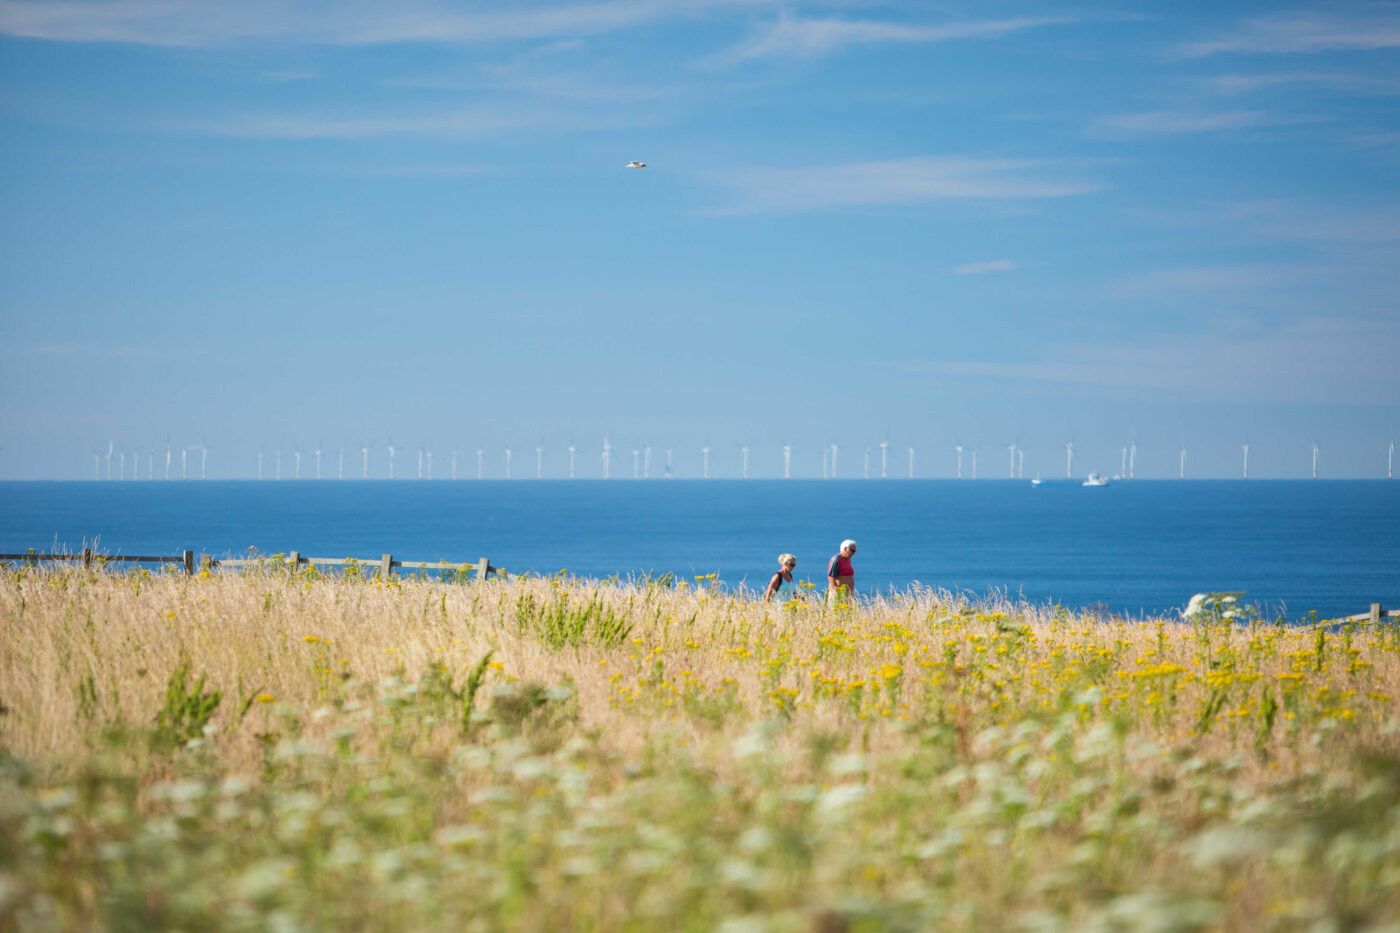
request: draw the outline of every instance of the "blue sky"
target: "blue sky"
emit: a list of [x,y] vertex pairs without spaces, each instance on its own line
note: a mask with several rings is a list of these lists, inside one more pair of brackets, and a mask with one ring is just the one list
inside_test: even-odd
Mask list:
[[210,478],[253,476],[257,457],[303,451],[371,448],[370,475],[385,476],[388,439],[398,445],[398,476],[415,476],[418,447],[432,448],[439,478],[454,448],[464,475],[484,447],[488,475],[503,475],[505,446],[516,448],[515,476],[534,475],[534,447],[544,445],[546,475],[563,475],[572,440],[581,476],[598,476],[603,437],[613,440],[613,476],[630,476],[632,448],[674,449],[677,476],[697,476],[708,443],[713,477],[738,475],[742,445],[750,445],[750,475],[779,476],[788,442],[795,476],[821,476],[823,447],[841,445],[841,476],[859,475],[864,451],[887,439],[902,475],[912,445],[919,477],[952,476],[956,444],[978,447],[981,476],[1005,476],[1010,443],[1025,449],[1025,474],[1063,472],[1065,442],[1074,441],[1078,471],[1118,472],[1122,445],[1135,441],[1139,476],[1175,476],[1183,441],[1192,476],[1238,476],[1243,442],[1251,444],[1251,477],[1305,477],[1316,441],[1324,477],[1382,476],[1400,402],[1400,5],[887,3],[694,0],[513,4],[0,0],[0,392],[0,478],[87,478],[109,443],[148,455],[207,442]]

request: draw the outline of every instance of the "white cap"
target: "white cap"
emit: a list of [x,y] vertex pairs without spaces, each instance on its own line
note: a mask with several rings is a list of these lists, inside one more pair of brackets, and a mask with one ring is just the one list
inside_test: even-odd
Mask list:
[[853,548],[857,546],[856,542],[851,539],[846,539],[841,543],[840,550],[845,550],[849,548]]

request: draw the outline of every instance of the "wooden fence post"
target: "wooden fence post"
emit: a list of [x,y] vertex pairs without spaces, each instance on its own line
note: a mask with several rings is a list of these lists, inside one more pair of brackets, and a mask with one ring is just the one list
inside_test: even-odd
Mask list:
[[187,575],[194,575],[194,551],[186,549],[182,551],[182,560],[184,571]]
[[1370,607],[1370,623],[1377,626],[1381,620],[1383,615],[1382,611],[1382,607],[1380,603],[1372,603]]
[[91,547],[85,547],[82,552],[82,562],[85,569],[91,568],[93,557],[93,553]]
[[300,552],[295,550],[290,552],[288,560],[291,565],[294,573],[298,570],[301,560]]
[[392,572],[393,559],[392,554],[386,553],[382,555],[381,568],[381,578],[388,581],[392,576]]
[[482,557],[477,564],[477,582],[485,581],[492,570],[490,566],[488,558]]

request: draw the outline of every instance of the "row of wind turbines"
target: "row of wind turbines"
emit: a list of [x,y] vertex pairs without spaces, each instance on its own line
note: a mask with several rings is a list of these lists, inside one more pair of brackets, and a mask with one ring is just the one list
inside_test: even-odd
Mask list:
[[[112,441],[105,452],[105,480],[140,479],[141,454],[146,455],[146,479],[155,479],[158,450],[121,447]],[[335,454],[335,479],[345,479],[346,451],[351,451],[352,463],[355,448],[342,445],[331,451],[319,444],[309,451],[309,478],[323,479],[323,455]],[[980,444],[965,445],[960,441],[954,445],[957,479],[977,479]],[[199,453],[198,473],[200,479],[206,479],[209,448],[203,437],[198,444],[178,448],[181,479],[190,479],[190,453]],[[890,441],[865,448],[861,478],[872,479],[872,454],[878,448],[878,479],[889,478]],[[653,449],[649,443],[631,447],[631,478],[650,479],[653,474]],[[283,479],[283,450],[277,449],[269,459],[261,449],[256,456],[256,477]],[[822,448],[822,479],[840,479],[840,444],[832,443]],[[1025,450],[1018,441],[1005,445],[1009,455],[1008,479],[1024,479]],[[434,453],[429,445],[420,444],[417,449],[416,478],[432,480]],[[1122,446],[1119,479],[1135,479],[1137,444],[1130,442]],[[599,458],[603,480],[613,478],[614,444],[605,436]],[[387,459],[387,479],[397,479],[396,458],[399,452],[391,437],[384,448]],[[302,479],[303,449],[290,450],[290,479]],[[360,478],[369,480],[371,444],[360,444]],[[484,479],[486,470],[486,450],[484,445],[475,449],[475,478]],[[675,448],[665,448],[661,477],[674,477]],[[163,459],[163,479],[170,480],[175,449],[167,439]],[[793,444],[782,444],[784,480],[792,477]],[[701,478],[709,480],[712,448],[708,443],[701,447]],[[534,477],[544,479],[544,442],[535,446]],[[504,446],[504,478],[513,479],[515,448]],[[577,478],[577,448],[571,440],[567,447],[569,479]],[[1073,478],[1075,452],[1074,441],[1065,443],[1066,478]],[[749,479],[750,445],[739,446],[742,479]],[[448,460],[449,479],[459,479],[459,450],[453,449]],[[1179,448],[1179,478],[1186,479],[1188,450],[1184,441]],[[94,479],[103,480],[104,453],[94,449]],[[1319,444],[1311,443],[1311,478],[1318,478]],[[907,479],[915,478],[915,447],[907,446]],[[1248,479],[1250,443],[1242,444],[1242,478]],[[1393,478],[1394,440],[1387,447],[1386,478]],[[965,454],[970,471],[965,475]],[[131,460],[130,477],[126,467]]]

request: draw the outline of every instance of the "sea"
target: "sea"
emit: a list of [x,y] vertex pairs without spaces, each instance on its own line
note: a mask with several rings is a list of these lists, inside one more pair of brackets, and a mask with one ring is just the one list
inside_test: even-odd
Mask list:
[[797,577],[824,585],[825,566],[845,537],[857,540],[857,588],[866,594],[921,586],[1136,616],[1176,613],[1198,592],[1243,591],[1266,619],[1330,618],[1367,611],[1372,602],[1400,608],[1400,481],[1131,480],[1094,488],[1007,480],[752,480],[188,481],[0,482],[0,553],[78,551],[87,545],[109,554],[176,554],[185,549],[222,558],[298,550],[303,556],[474,562],[483,557],[510,571],[628,579],[670,573],[685,579],[713,574],[727,587],[764,588],[784,551],[798,556]]

